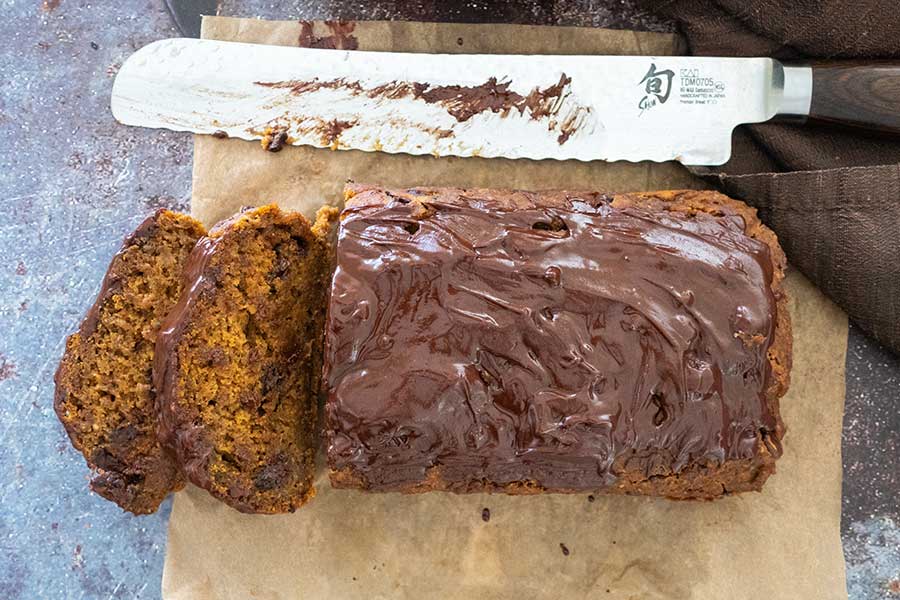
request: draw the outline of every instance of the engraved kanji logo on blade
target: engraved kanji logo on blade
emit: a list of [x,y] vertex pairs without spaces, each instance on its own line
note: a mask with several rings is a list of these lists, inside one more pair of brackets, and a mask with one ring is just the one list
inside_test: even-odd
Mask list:
[[657,70],[655,63],[651,63],[650,68],[638,84],[643,87],[645,95],[640,100],[638,104],[641,113],[659,104],[664,104],[670,96],[674,74],[673,70]]

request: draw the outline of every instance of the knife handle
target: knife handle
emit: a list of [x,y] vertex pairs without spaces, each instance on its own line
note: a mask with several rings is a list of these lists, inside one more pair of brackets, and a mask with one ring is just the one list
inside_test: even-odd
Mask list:
[[[785,98],[803,95],[802,84],[811,85],[807,116],[809,120],[836,124],[891,134],[900,135],[900,61],[837,61],[833,62],[816,62],[800,67],[785,66]],[[795,109],[787,114],[798,114]]]

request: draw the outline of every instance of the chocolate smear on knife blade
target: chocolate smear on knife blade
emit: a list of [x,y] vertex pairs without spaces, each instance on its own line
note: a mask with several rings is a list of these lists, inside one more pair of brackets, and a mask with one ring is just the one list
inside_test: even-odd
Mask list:
[[257,81],[255,85],[270,88],[287,90],[290,95],[298,96],[324,90],[343,90],[354,96],[364,95],[373,100],[395,100],[403,98],[413,98],[432,104],[441,106],[461,124],[479,113],[489,112],[497,114],[504,118],[514,111],[535,121],[547,120],[548,130],[558,132],[557,142],[562,145],[580,128],[592,111],[591,107],[571,101],[571,79],[564,72],[557,83],[545,88],[535,87],[526,97],[510,88],[512,82],[491,77],[485,83],[475,86],[452,85],[440,86],[417,82],[394,81],[369,88],[364,87],[360,82],[341,78],[330,80],[294,80],[267,82]]
[[330,146],[336,146],[340,137],[344,130],[348,129],[354,126],[357,121],[345,121],[334,119],[326,123],[324,127],[323,137],[323,141]]
[[323,89],[342,89],[351,92],[354,96],[365,91],[358,82],[341,78],[327,81],[322,81],[315,79],[311,81],[297,80],[293,80],[274,82],[264,82],[258,81],[254,82],[255,85],[277,89],[288,89],[292,95],[301,95],[317,91]]
[[[251,135],[261,137],[261,143],[264,148],[271,151],[279,151],[284,144],[293,145],[298,139],[308,136],[316,136],[322,146],[334,149],[339,149],[341,135],[347,130],[357,125],[357,120],[348,121],[337,119],[325,119],[300,115],[286,114],[259,126],[251,126],[244,130]],[[436,127],[429,127],[400,118],[392,118],[385,123],[394,129],[416,129],[436,139],[442,139],[453,137],[453,130]],[[279,134],[284,134],[278,146],[278,150],[270,150],[269,145]],[[381,150],[380,143],[376,141],[376,150]]]

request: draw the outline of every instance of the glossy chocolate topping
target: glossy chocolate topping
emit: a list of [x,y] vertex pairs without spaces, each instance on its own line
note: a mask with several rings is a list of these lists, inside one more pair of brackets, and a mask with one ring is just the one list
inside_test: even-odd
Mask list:
[[617,204],[600,195],[522,195],[514,201],[486,192],[464,197],[399,195],[371,191],[372,202],[358,196],[342,217],[326,334],[327,433],[329,466],[335,471],[350,470],[371,489],[395,489],[425,481],[435,466],[450,489],[465,489],[478,480],[500,485],[526,481],[555,489],[590,489],[613,485],[623,470],[651,475],[676,473],[693,464],[718,465],[728,460],[755,457],[764,441],[777,457],[777,419],[765,399],[771,371],[767,357],[777,318],[770,247],[746,235],[743,217],[729,212],[688,214],[632,203]]

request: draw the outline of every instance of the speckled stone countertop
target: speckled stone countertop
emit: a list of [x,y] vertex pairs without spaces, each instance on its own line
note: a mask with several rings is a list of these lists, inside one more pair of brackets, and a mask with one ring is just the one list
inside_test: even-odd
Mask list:
[[[87,491],[87,470],[81,457],[71,448],[52,411],[52,376],[62,351],[64,336],[75,328],[99,287],[103,272],[122,239],[149,211],[159,206],[186,210],[191,182],[191,141],[189,135],[125,128],[114,123],[108,108],[111,81],[120,63],[136,49],[156,39],[178,36],[162,0],[122,0],[115,2],[80,0],[5,0],[0,3],[0,139],[0,189],[3,193],[0,226],[0,599],[159,598],[169,501],[157,515],[135,518]],[[847,361],[847,397],[843,447],[844,465],[843,534],[850,600],[900,597],[900,362],[851,327]],[[670,25],[637,10],[629,0],[545,0],[493,2],[322,0],[222,0],[220,14],[269,18],[391,19],[580,25],[667,31]]]

